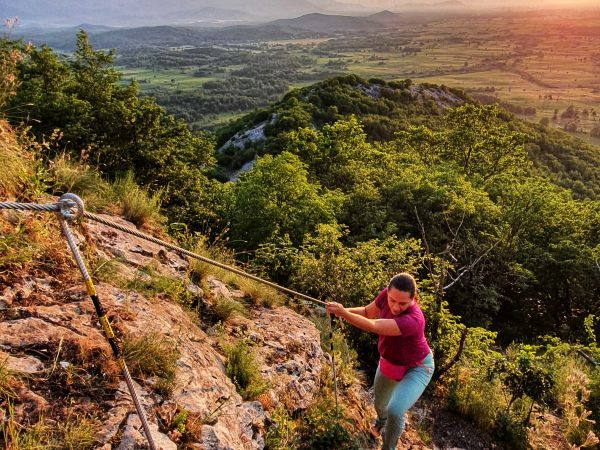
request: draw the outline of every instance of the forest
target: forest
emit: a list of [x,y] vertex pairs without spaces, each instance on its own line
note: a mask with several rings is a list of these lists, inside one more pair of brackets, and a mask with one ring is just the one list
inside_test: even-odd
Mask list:
[[[316,297],[353,306],[367,304],[393,274],[408,270],[418,278],[422,303],[438,369],[434,390],[451,407],[509,448],[545,448],[543,413],[550,410],[564,419],[561,441],[579,448],[595,445],[600,425],[600,369],[588,362],[600,360],[597,342],[600,325],[600,149],[559,131],[521,120],[500,106],[484,104],[458,89],[407,80],[364,79],[356,75],[338,76],[284,94],[287,87],[270,80],[266,98],[263,86],[234,81],[267,66],[293,79],[311,60],[290,56],[281,68],[267,58],[247,60],[245,53],[226,56],[242,66],[228,81],[248,93],[248,107],[257,107],[253,95],[271,103],[215,131],[192,131],[184,121],[168,113],[152,96],[140,96],[138,82],[122,83],[123,75],[114,68],[115,53],[93,49],[85,32],[79,32],[74,56],[65,59],[47,47],[30,47],[18,41],[1,40],[0,113],[29,139],[31,155],[38,163],[38,171],[17,189],[19,201],[31,200],[39,192],[58,194],[70,189],[88,199],[89,208],[103,211],[96,184],[84,182],[83,175],[109,184],[127,175],[161,205],[157,225],[185,246],[200,238],[216,253],[229,251],[245,269]],[[374,340],[347,328],[345,334],[357,355],[351,366],[372,372]],[[204,86],[221,100],[213,108],[223,108],[229,98],[246,101],[228,92],[226,83],[214,80]],[[70,165],[83,177],[67,184],[56,177],[57,160]],[[262,125],[263,136],[233,146],[231,138]],[[254,165],[234,182],[227,181],[228,174],[249,161]],[[214,55],[203,50],[195,56],[209,62]],[[196,102],[195,96],[181,97],[175,103]],[[351,448],[351,441],[340,438],[340,448]],[[162,64],[159,51],[148,64]],[[576,372],[580,384],[571,382]]]

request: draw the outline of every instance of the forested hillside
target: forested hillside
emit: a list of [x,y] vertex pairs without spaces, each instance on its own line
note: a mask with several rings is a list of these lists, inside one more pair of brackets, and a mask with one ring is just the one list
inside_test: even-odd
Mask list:
[[[6,41],[2,42],[4,80],[0,111],[33,142],[30,156],[40,163],[36,178],[52,195],[72,190],[88,199],[88,207],[101,211],[106,207],[98,192],[123,179],[150,192],[166,217],[164,229],[183,244],[203,240],[212,255],[232,254],[247,269],[305,293],[351,306],[366,304],[394,273],[406,270],[417,275],[438,371],[432,391],[450,408],[476,423],[509,449],[594,444],[594,426],[587,413],[600,420],[600,371],[588,363],[599,359],[598,341],[600,306],[600,150],[564,134],[520,121],[498,106],[481,105],[459,91],[445,87],[401,81],[365,80],[355,76],[336,78],[288,93],[281,101],[230,124],[215,135],[191,133],[185,123],[170,116],[149,97],[139,98],[136,84],[118,85],[119,74],[111,67],[114,54],[93,50],[84,32],[79,33],[74,57],[65,60],[47,48],[32,48]],[[345,331],[357,355],[356,367],[373,368],[374,339],[364,333]],[[234,182],[224,181],[225,169],[238,168],[251,160],[254,165]],[[69,183],[57,176],[56,167],[71,168]],[[558,417],[551,427],[545,415],[551,412]]]
[[[244,117],[217,131],[218,145],[224,147],[218,155],[220,163],[227,167],[238,168],[257,154],[266,152],[276,153],[282,149],[286,133],[295,129],[314,125],[318,127],[355,116],[360,120],[369,141],[393,141],[396,132],[409,130],[411,126],[425,125],[430,130],[441,131],[446,125],[443,115],[445,109],[465,103],[477,103],[459,90],[427,84],[416,85],[409,80],[388,82],[378,79],[365,80],[355,76],[333,78],[289,93],[279,102],[270,107]],[[569,188],[577,198],[597,198],[600,194],[600,152],[597,147],[543,126],[531,124],[515,117],[507,111],[501,110],[495,115],[510,129],[522,133],[526,151],[535,168],[534,172],[542,174],[560,186]],[[263,139],[243,140],[234,143],[237,148],[231,148],[229,138],[265,123]]]

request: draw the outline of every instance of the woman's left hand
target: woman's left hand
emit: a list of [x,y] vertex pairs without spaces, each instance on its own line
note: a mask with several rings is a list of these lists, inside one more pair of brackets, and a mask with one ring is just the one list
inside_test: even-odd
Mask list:
[[327,312],[333,314],[338,317],[341,317],[345,314],[346,310],[342,304],[334,302],[328,302],[326,306]]

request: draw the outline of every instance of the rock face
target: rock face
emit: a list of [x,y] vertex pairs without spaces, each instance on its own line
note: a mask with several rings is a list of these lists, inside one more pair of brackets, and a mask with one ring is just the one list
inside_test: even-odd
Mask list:
[[[72,277],[65,281],[48,276],[24,277],[21,282],[0,286],[0,358],[13,370],[29,374],[35,380],[19,394],[18,407],[23,415],[45,414],[53,401],[63,401],[61,387],[48,381],[71,379],[71,383],[80,382],[83,390],[69,400],[81,409],[92,404],[95,417],[101,417],[102,428],[97,437],[101,448],[122,450],[145,448],[145,438],[127,390],[97,321],[92,303],[74,269]],[[263,449],[268,414],[260,401],[243,401],[225,372],[225,358],[220,352],[218,338],[203,331],[196,315],[160,295],[149,298],[136,291],[99,281],[96,285],[99,296],[118,335],[141,336],[153,332],[177,346],[179,353],[172,394],[166,399],[153,389],[155,380],[136,377],[139,396],[148,413],[154,439],[162,450],[177,449],[178,433],[164,428],[160,417],[183,409],[201,419],[199,438],[189,449]],[[319,345],[319,332],[310,320],[285,307],[257,307],[244,318],[239,318],[224,326],[227,339],[246,338],[254,348],[262,374],[269,380],[269,389],[263,396],[271,406],[284,402],[288,409],[306,408],[318,392],[321,369],[328,362]],[[138,268],[151,265],[163,276],[180,277],[189,266],[186,260],[156,245],[97,223],[86,223],[75,232],[79,245],[86,243],[86,258],[119,259],[118,275],[132,277]],[[204,291],[197,286],[188,287],[202,301],[214,295],[239,296],[218,280],[210,277]],[[85,367],[92,378],[77,381],[79,367]],[[96,386],[103,386],[102,394],[98,394]]]

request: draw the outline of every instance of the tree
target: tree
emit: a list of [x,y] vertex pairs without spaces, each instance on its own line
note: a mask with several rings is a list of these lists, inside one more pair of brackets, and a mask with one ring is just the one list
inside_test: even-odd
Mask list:
[[511,129],[501,119],[501,111],[496,105],[480,105],[466,104],[448,112],[445,118],[446,126],[443,131],[434,131],[423,126],[417,127],[411,126],[408,131],[396,133],[396,145],[400,151],[407,151],[419,156],[427,165],[435,164],[439,162],[452,163],[463,173],[473,181],[487,182],[496,176],[510,172],[516,175],[523,174],[527,166],[527,155],[523,147],[524,135]]
[[313,230],[318,223],[334,223],[335,213],[339,207],[340,197],[334,193],[325,193],[321,196],[319,184],[308,182],[306,167],[298,157],[288,152],[284,152],[275,157],[268,155],[258,159],[254,168],[250,171],[243,174],[233,189],[233,202],[230,214],[233,245],[239,248],[256,249],[260,244],[287,234],[294,245],[300,244],[305,234]]
[[13,121],[29,121],[33,131],[41,140],[51,135],[56,128],[60,131],[61,138],[46,156],[50,158],[58,153],[69,152],[74,159],[86,158],[97,166],[105,177],[112,178],[130,170],[135,173],[136,181],[155,191],[163,191],[163,205],[175,220],[186,219],[194,229],[209,219],[216,220],[222,207],[219,184],[209,181],[206,174],[214,167],[214,141],[203,133],[195,137],[183,122],[169,115],[150,98],[139,98],[136,83],[125,86],[118,85],[119,75],[112,66],[114,52],[93,51],[85,32],[80,31],[77,36],[76,50],[72,61],[62,60],[47,47],[32,50],[29,57],[20,62],[18,68],[21,84],[12,104],[16,111],[23,111],[22,115],[14,114]]

